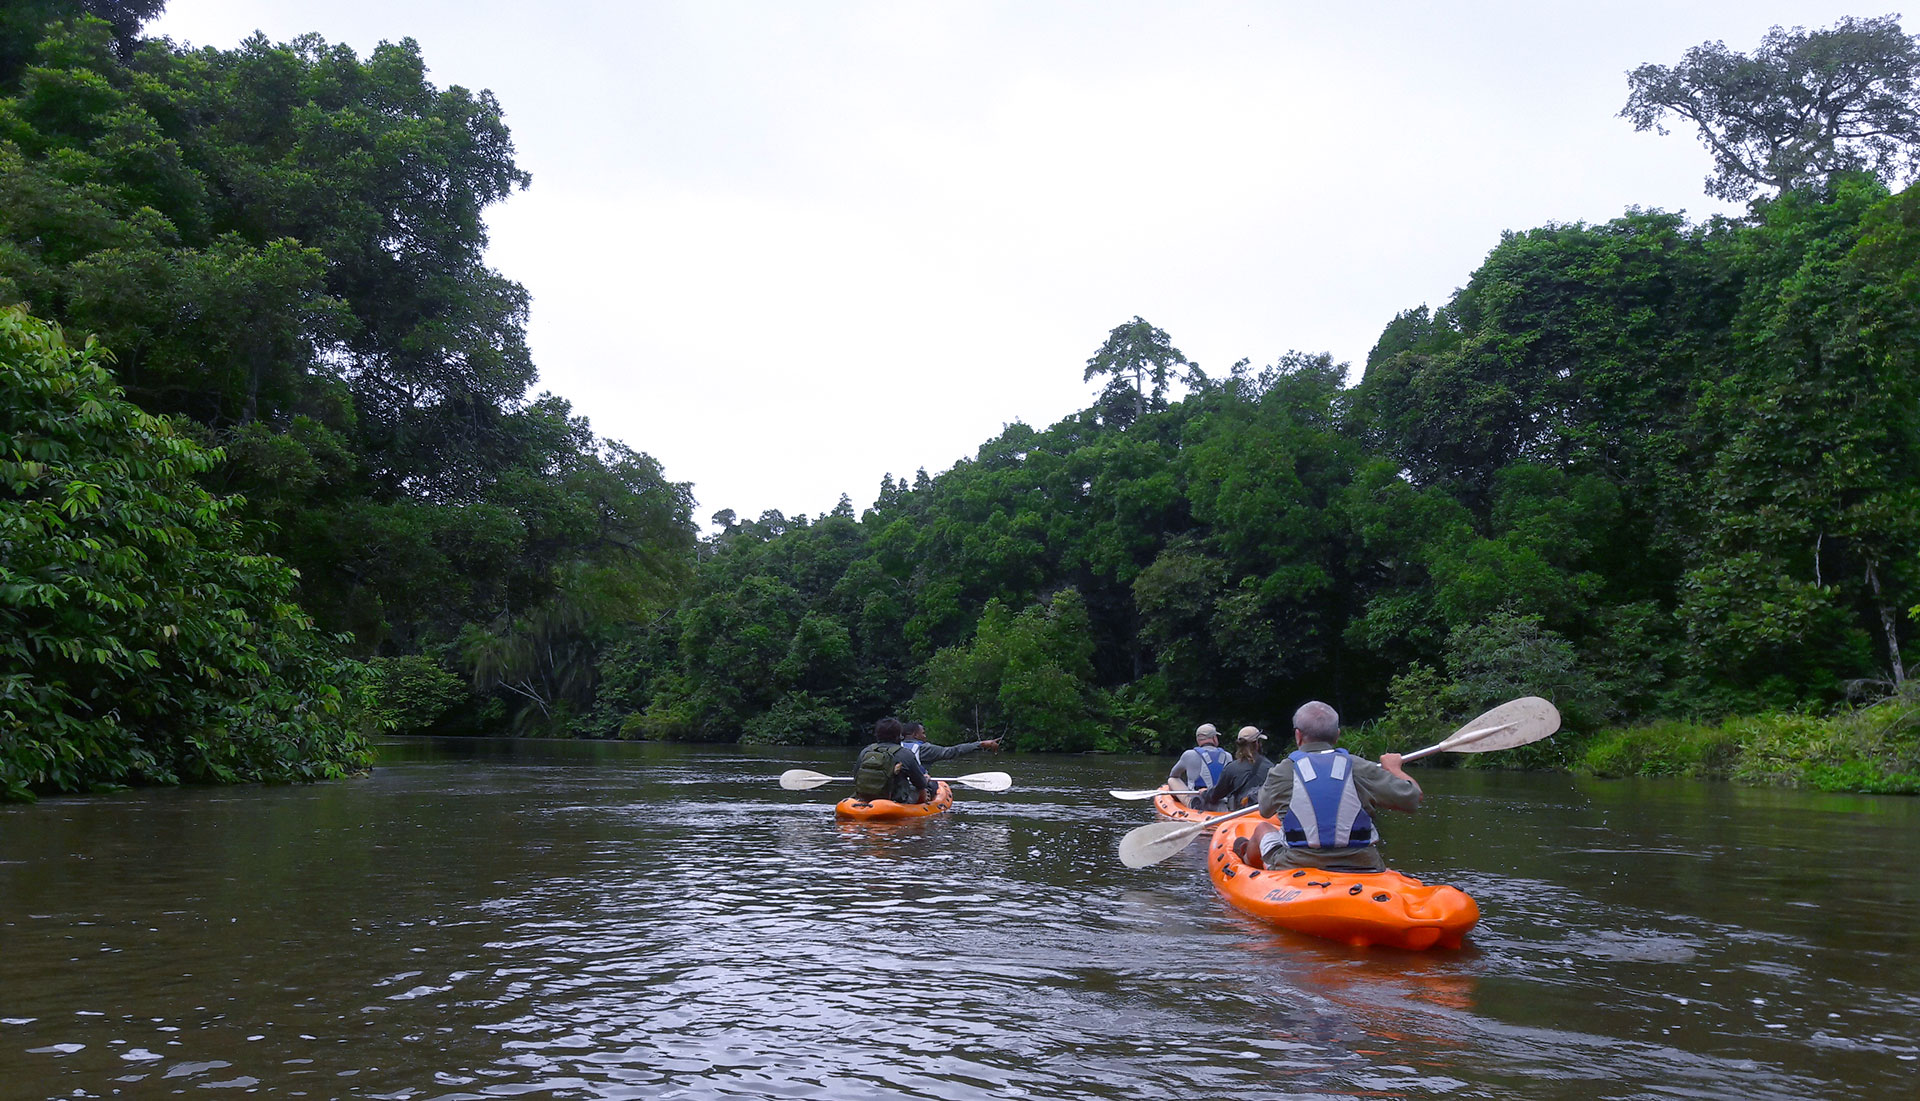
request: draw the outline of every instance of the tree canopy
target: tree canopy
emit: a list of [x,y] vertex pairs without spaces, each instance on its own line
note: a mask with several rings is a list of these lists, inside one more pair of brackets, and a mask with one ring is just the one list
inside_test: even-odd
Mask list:
[[0,19],[0,447],[0,783],[11,796],[124,781],[335,776],[364,764],[366,729],[546,733],[794,744],[849,743],[879,715],[908,710],[942,739],[999,735],[1014,749],[1173,749],[1197,720],[1275,726],[1310,696],[1399,730],[1525,693],[1553,696],[1575,726],[1831,704],[1908,678],[1920,588],[1920,192],[1888,186],[1912,165],[1912,45],[1888,19],[1772,35],[1754,59],[1703,46],[1675,70],[1643,67],[1628,111],[1647,126],[1678,110],[1718,144],[1720,194],[1779,189],[1745,217],[1694,224],[1660,210],[1505,234],[1449,300],[1391,318],[1356,381],[1331,356],[1293,350],[1211,379],[1139,315],[1113,328],[1084,366],[1090,406],[1045,428],[1015,422],[942,474],[883,479],[871,509],[843,500],[820,517],[715,513],[716,535],[696,540],[690,488],[535,387],[523,288],[485,265],[484,209],[528,183],[491,94],[431,85],[414,42],[383,43],[365,57],[314,36],[195,51],[137,37],[151,5],[44,1]]
[[1723,42],[1708,42],[1688,50],[1677,65],[1643,64],[1628,74],[1630,96],[1620,115],[1633,121],[1636,130],[1665,132],[1669,114],[1694,125],[1717,166],[1706,182],[1707,194],[1732,201],[1746,200],[1765,187],[1777,192],[1823,182],[1837,171],[1866,171],[1890,179],[1909,177],[1920,164],[1920,41],[1903,33],[1895,16],[1844,19],[1830,29],[1772,28],[1752,55],[1729,50]]
[[[133,34],[157,4],[46,3],[8,11],[0,42],[33,44],[0,78],[0,305],[18,305],[112,351],[112,377],[130,400],[215,456],[197,481],[239,511],[249,553],[270,553],[292,566],[297,604],[356,658],[426,654],[470,683],[474,706],[440,711],[483,729],[559,729],[591,704],[599,651],[629,625],[673,600],[693,561],[692,495],[643,453],[597,437],[563,399],[531,392],[537,377],[525,337],[527,292],[486,265],[484,208],[529,183],[492,94],[432,85],[415,42],[382,43],[366,57],[311,35],[280,44],[256,35],[233,49],[186,49]],[[397,705],[394,716],[432,710]]]
[[[1578,726],[1839,702],[1868,681],[1901,682],[1913,661],[1911,605],[1920,581],[1920,321],[1911,284],[1920,264],[1920,191],[1893,193],[1867,175],[1837,174],[1821,193],[1790,193],[1744,224],[1637,210],[1607,223],[1558,225],[1506,235],[1450,301],[1390,321],[1357,384],[1329,356],[1292,353],[1218,380],[1196,377],[1177,403],[1104,389],[1088,409],[1043,430],[1016,423],[939,477],[886,481],[865,514],[733,522],[707,547],[690,598],[609,659],[608,679],[624,688],[605,725],[652,737],[845,740],[905,699],[938,738],[999,736],[1026,749],[1173,748],[1198,719],[1281,723],[1302,698],[1327,698],[1356,720],[1470,712],[1526,691],[1554,696]],[[1109,350],[1173,341],[1138,317],[1109,334]]]

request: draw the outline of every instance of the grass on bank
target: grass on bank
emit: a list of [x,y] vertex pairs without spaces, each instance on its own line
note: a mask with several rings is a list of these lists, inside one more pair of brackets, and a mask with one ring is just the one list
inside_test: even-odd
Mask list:
[[1787,713],[1732,717],[1713,724],[1671,721],[1600,732],[1587,741],[1574,770],[1599,777],[1668,776],[1804,787],[1825,791],[1883,794],[1920,794],[1920,689],[1910,682],[1894,695],[1871,705],[1826,717]]

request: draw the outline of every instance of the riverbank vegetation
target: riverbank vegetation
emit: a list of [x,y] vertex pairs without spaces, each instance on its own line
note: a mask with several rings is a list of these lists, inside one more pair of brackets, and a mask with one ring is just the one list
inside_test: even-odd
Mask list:
[[[14,795],[139,780],[329,775],[357,766],[367,731],[518,733],[789,744],[849,744],[886,712],[911,712],[943,740],[994,737],[1029,751],[1171,751],[1203,720],[1283,731],[1299,700],[1328,698],[1356,725],[1356,748],[1410,750],[1497,700],[1549,695],[1567,716],[1563,735],[1477,765],[1704,776],[1868,790],[1914,790],[1914,702],[1907,682],[1920,572],[1920,191],[1889,187],[1899,155],[1760,168],[1747,217],[1696,222],[1658,210],[1506,234],[1452,297],[1392,317],[1361,369],[1297,350],[1209,373],[1139,316],[1115,327],[1077,370],[1101,388],[1088,408],[1043,429],[1016,422],[939,476],[885,477],[871,506],[803,517],[714,515],[715,535],[696,541],[691,489],[533,387],[524,290],[484,265],[483,208],[528,183],[492,96],[432,86],[410,40],[361,57],[316,38],[191,51],[78,17],[44,25],[31,51],[0,23],[0,299],[15,304],[6,370],[64,372],[100,459],[38,455],[58,418],[7,386],[4,620],[10,651],[0,770]],[[245,675],[283,678],[248,707],[220,695],[120,706],[157,660],[197,691],[226,683],[84,563],[126,544],[165,579],[228,570],[229,605],[208,605],[206,645],[267,647]],[[150,521],[87,502],[134,498],[154,439],[179,449]],[[1692,88],[1679,70],[1637,74],[1635,122]],[[266,731],[279,767],[219,748],[244,731]],[[151,534],[194,517],[193,554]],[[15,539],[49,549],[16,560]]]

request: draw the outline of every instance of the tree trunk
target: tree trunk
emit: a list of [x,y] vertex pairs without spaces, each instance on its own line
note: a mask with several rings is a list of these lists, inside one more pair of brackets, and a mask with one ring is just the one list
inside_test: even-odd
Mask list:
[[1904,672],[1897,630],[1897,619],[1883,597],[1881,587],[1873,563],[1869,561],[1866,568],[1866,578],[1872,590],[1888,645],[1893,682],[1896,687],[1904,682]]

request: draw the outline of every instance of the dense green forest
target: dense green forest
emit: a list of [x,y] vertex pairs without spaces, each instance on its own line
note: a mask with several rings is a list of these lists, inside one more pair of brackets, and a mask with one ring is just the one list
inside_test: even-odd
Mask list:
[[[1449,301],[1390,319],[1362,369],[1299,351],[1209,375],[1139,316],[1089,340],[1090,407],[1044,429],[1016,423],[940,475],[884,480],[871,507],[808,517],[714,515],[717,535],[696,538],[691,490],[534,387],[523,288],[485,266],[482,209],[528,183],[491,95],[432,86],[410,39],[362,57],[315,37],[191,51],[137,34],[160,4],[40,0],[0,18],[0,304],[13,304],[0,327],[0,629],[0,786],[13,796],[131,782],[333,776],[364,766],[375,730],[847,745],[887,712],[921,717],[939,739],[999,737],[1020,751],[1172,750],[1200,720],[1280,728],[1301,699],[1326,698],[1374,739],[1419,738],[1515,694],[1546,694],[1562,706],[1568,733],[1500,763],[1717,775],[1886,790],[1920,789],[1920,703],[1905,679],[1920,602],[1920,190],[1892,188],[1920,144],[1910,81],[1902,118],[1874,120],[1873,138],[1767,143],[1715,81],[1732,63],[1707,47],[1631,74],[1627,117],[1644,129],[1673,112],[1715,139],[1717,194],[1753,200],[1747,217],[1694,223],[1656,210],[1505,235]],[[1915,75],[1920,52],[1888,19],[1798,37],[1775,31],[1734,82],[1776,108],[1805,86],[1757,79],[1839,45]]]

